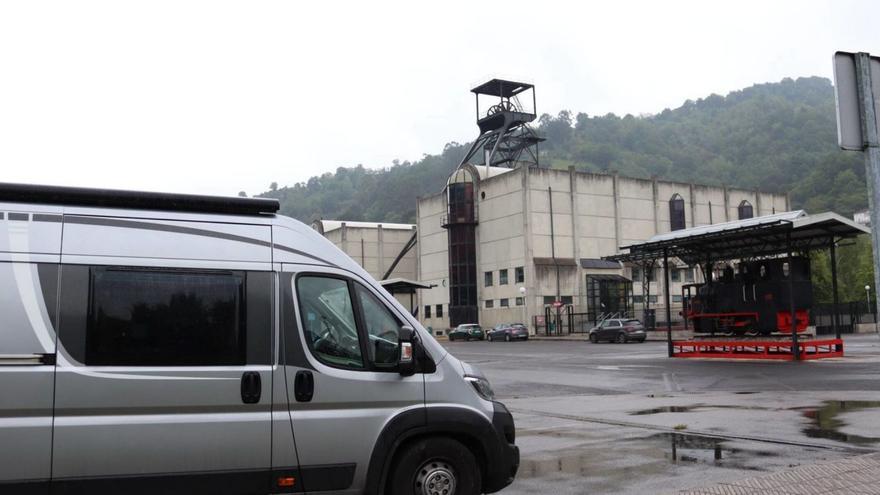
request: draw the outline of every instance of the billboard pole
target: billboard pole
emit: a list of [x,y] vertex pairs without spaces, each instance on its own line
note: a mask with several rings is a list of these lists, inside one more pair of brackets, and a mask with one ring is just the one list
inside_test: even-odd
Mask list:
[[[872,78],[871,57],[867,52],[855,53],[855,62],[857,89],[865,163],[871,221],[873,263],[874,269],[874,287],[880,287],[880,210],[880,152],[880,138],[878,138],[878,123],[875,102],[875,96],[872,89]],[[880,305],[880,297],[876,302]],[[874,314],[880,314],[876,309]]]

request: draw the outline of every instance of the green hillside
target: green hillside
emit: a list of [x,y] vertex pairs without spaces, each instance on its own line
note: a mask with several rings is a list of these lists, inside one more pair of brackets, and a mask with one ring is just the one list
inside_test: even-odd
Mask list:
[[[712,95],[651,116],[592,116],[564,111],[555,116],[542,115],[537,127],[548,140],[542,147],[541,164],[563,168],[571,165],[589,171],[616,171],[623,175],[639,177],[657,176],[664,179],[791,192],[794,206],[816,212],[830,209],[846,215],[867,205],[863,163],[860,154],[841,152],[837,147],[832,84],[826,78],[810,77],[758,85],[723,96]],[[450,142],[439,155],[428,155],[414,163],[394,163],[392,167],[374,171],[361,166],[345,168],[288,187],[274,188],[260,196],[279,198],[283,213],[305,221],[318,218],[414,223],[416,197],[439,191],[465,151],[465,145]]]

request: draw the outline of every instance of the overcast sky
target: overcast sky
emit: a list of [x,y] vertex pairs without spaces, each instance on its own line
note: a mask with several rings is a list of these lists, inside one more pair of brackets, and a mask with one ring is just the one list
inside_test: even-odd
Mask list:
[[343,166],[384,167],[394,159],[417,160],[424,153],[438,153],[449,140],[463,142],[476,137],[471,87],[496,76],[535,83],[539,113],[557,113],[561,108],[591,114],[655,113],[713,93],[722,94],[757,83],[809,75],[831,77],[831,54],[836,50],[880,52],[880,1],[722,1],[487,2],[435,2],[165,1],[76,1],[9,1],[0,3],[0,181],[157,190],[211,194],[260,193],[273,181],[286,186]]

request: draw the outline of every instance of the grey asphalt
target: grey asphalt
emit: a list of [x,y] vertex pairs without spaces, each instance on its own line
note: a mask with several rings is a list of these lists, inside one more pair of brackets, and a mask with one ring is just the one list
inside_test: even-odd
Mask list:
[[847,336],[845,358],[804,362],[722,361],[666,358],[666,343],[620,344],[590,344],[585,341],[471,342],[445,343],[452,354],[483,369],[499,397],[514,413],[523,462],[516,480],[503,494],[669,493],[721,484],[825,461],[838,461],[880,450],[880,413],[880,339],[875,335]]

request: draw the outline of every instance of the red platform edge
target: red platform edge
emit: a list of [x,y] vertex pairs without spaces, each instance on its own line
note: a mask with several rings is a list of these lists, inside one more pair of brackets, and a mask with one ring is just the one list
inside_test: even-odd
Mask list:
[[[793,347],[791,340],[777,341],[673,341],[673,357],[686,358],[708,358],[774,360],[794,360]],[[823,340],[811,340],[798,342],[800,360],[806,360],[840,357],[844,355],[842,339],[827,339]]]

